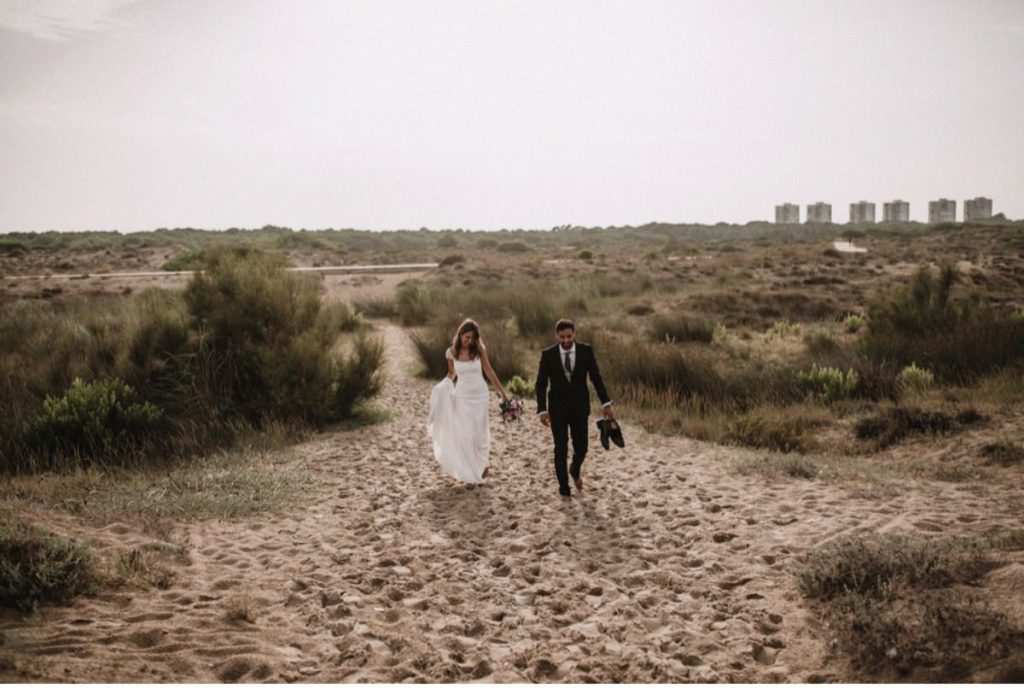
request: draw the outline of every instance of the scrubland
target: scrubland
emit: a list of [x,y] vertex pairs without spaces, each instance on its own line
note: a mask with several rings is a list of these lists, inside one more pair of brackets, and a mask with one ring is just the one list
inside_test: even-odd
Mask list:
[[[426,381],[445,374],[444,350],[462,318],[478,320],[495,370],[513,392],[531,400],[539,350],[553,342],[553,322],[564,316],[577,322],[579,339],[594,344],[620,420],[653,436],[681,436],[704,444],[738,480],[823,485],[892,497],[937,486],[1020,485],[1024,461],[1024,223],[996,221],[978,225],[730,226],[559,227],[551,231],[296,232],[273,226],[254,231],[165,230],[136,234],[9,234],[0,241],[0,450],[5,481],[0,600],[23,610],[126,584],[167,590],[188,544],[174,539],[175,524],[186,519],[235,518],[288,509],[300,494],[319,487],[290,448],[317,435],[388,420],[390,409],[373,405],[386,363],[381,328],[403,327],[417,355],[411,373]],[[986,596],[986,575],[1022,566],[1023,530],[976,523],[971,536],[941,532],[848,534],[802,550],[786,567],[803,606],[824,622],[848,673],[824,674],[825,680],[1020,679],[1024,599]],[[60,537],[24,515],[53,512],[100,524],[133,519],[168,543],[165,552],[132,550],[97,559],[81,539]],[[282,267],[429,262],[438,268],[385,281],[378,277],[323,277],[284,272]],[[196,275],[136,280],[104,278],[106,272],[201,269]],[[868,250],[863,254],[839,253],[830,242],[843,236]],[[578,673],[520,675],[551,680],[581,677]],[[671,672],[631,678],[672,681]],[[24,657],[4,661],[23,668]]]

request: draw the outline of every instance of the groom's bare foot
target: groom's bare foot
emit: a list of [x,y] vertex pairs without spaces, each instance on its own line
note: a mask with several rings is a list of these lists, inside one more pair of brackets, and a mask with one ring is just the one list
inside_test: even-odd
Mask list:
[[569,472],[575,486],[578,491],[583,491],[583,485],[581,477],[581,472],[580,467],[574,466],[570,466],[570,470]]
[[481,476],[482,478],[486,478],[488,476],[489,472],[489,467],[486,467]]

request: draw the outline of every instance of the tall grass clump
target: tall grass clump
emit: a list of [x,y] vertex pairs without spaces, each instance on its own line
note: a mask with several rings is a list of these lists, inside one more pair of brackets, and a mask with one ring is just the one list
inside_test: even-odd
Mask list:
[[668,342],[689,342],[712,343],[715,333],[715,324],[711,322],[680,315],[660,315],[654,317],[650,323],[650,333],[652,340]]
[[556,323],[562,314],[553,298],[551,290],[538,287],[526,289],[517,289],[513,292],[508,300],[508,305],[520,334],[525,337],[535,337],[547,335],[553,332]]
[[409,326],[423,325],[427,322],[431,314],[430,298],[426,289],[415,280],[406,280],[399,285],[395,299],[395,311],[402,325]]
[[60,537],[20,521],[7,518],[0,522],[0,605],[16,608],[23,611],[32,611],[41,601],[65,602],[80,594],[87,593],[95,588],[97,577],[93,558],[86,544]]
[[942,381],[965,383],[984,373],[1024,360],[1024,321],[1013,318],[1010,314],[981,302],[976,295],[954,296],[954,288],[960,276],[955,266],[945,265],[936,271],[926,266],[915,272],[908,284],[897,286],[871,300],[868,309],[868,332],[862,343],[862,351],[871,360],[901,367],[917,364],[929,369]]

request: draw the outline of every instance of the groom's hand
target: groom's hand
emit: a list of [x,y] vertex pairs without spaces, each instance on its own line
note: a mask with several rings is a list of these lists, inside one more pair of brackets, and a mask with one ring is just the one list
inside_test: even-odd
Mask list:
[[614,420],[614,413],[611,404],[604,406],[603,411],[604,418],[611,420]]
[[542,413],[539,417],[541,423],[546,427],[550,427],[550,415],[547,413]]

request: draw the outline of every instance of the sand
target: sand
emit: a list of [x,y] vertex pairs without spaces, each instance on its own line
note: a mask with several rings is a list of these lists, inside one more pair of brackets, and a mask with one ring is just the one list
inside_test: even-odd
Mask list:
[[[532,416],[521,425],[502,426],[493,403],[491,476],[486,487],[468,488],[440,474],[423,427],[431,382],[417,379],[411,343],[401,328],[381,323],[388,354],[388,380],[379,403],[393,413],[389,421],[366,428],[322,434],[297,449],[296,456],[322,483],[321,490],[287,512],[244,520],[180,523],[174,539],[188,542],[188,557],[174,565],[176,577],[169,590],[113,590],[60,607],[44,606],[31,618],[4,617],[2,628],[19,633],[24,651],[36,658],[31,680],[100,682],[339,681],[604,682],[741,682],[854,680],[843,657],[830,648],[830,631],[798,592],[793,570],[808,549],[848,533],[972,534],[1021,524],[1020,477],[996,483],[921,483],[919,487],[879,492],[863,485],[738,475],[730,466],[743,451],[646,433],[622,419],[628,447],[603,450],[593,430],[583,492],[567,501],[558,497],[552,466],[550,435]],[[99,548],[144,546],[153,539],[127,523],[92,530],[64,516],[61,530],[93,538]],[[991,573],[1010,606],[1022,609],[1024,566],[1014,564]],[[228,611],[242,599],[250,606],[250,620],[229,620]]]

